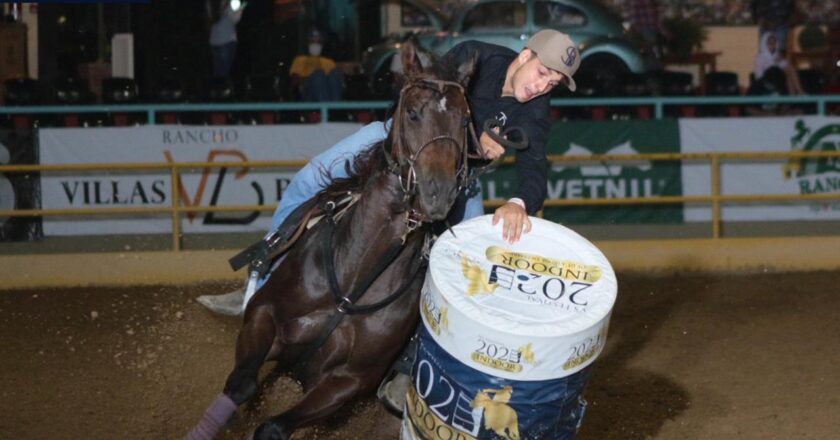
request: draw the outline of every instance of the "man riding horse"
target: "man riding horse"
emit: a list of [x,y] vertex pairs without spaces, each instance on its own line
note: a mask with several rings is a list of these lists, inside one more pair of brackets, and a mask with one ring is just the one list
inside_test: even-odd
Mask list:
[[[498,159],[505,151],[497,136],[485,131],[485,127],[503,133],[510,132],[512,127],[518,127],[527,135],[528,147],[516,151],[516,168],[518,180],[515,196],[495,211],[492,223],[503,222],[503,238],[512,243],[518,241],[522,233],[530,231],[531,223],[528,217],[541,209],[547,193],[545,143],[551,122],[549,116],[549,92],[560,83],[574,91],[576,86],[572,77],[580,64],[580,52],[568,36],[555,30],[542,30],[531,37],[522,51],[517,53],[501,46],[474,41],[462,42],[442,57],[457,65],[475,57],[475,71],[466,92],[472,119],[480,145],[472,147],[487,159]],[[330,183],[325,176],[335,179],[347,177],[347,166],[360,151],[385,138],[392,125],[390,121],[369,124],[316,157],[296,174],[285,191],[273,218],[271,231],[276,232],[291,213]],[[200,297],[198,301],[217,313],[240,315],[254,291],[266,281],[267,275],[250,283],[247,297],[241,290],[222,295]],[[476,181],[461,192],[447,219],[453,224],[483,214],[481,190]],[[402,386],[388,386],[396,383],[407,384],[405,375],[398,375],[396,380],[380,389],[385,391],[379,397],[392,409],[401,407],[399,400],[405,394]],[[404,62],[412,63],[411,52],[403,55]],[[487,120],[493,120],[494,124],[486,125]]]
[[[572,76],[580,65],[580,54],[567,34],[552,30],[542,30],[533,36],[519,54],[501,46],[473,41],[467,41],[456,46],[443,56],[462,61],[472,54],[477,54],[476,76],[471,80],[468,92],[468,99],[481,147],[487,159],[496,159],[504,153],[504,147],[483,131],[485,120],[492,119],[498,121],[499,127],[521,127],[528,136],[528,147],[515,153],[518,184],[515,196],[495,211],[494,222],[503,221],[503,234],[505,239],[514,242],[532,227],[528,217],[541,209],[547,192],[546,178],[545,143],[550,124],[549,113],[549,92],[558,85],[565,84],[572,92],[577,88]],[[367,125],[315,157],[295,175],[285,190],[272,219],[271,231],[276,231],[297,207],[309,200],[329,183],[324,176],[338,178],[346,176],[345,166],[360,151],[385,137],[390,121],[377,121]],[[239,316],[244,308],[242,289],[224,295],[199,297],[199,301],[214,312]],[[450,220],[466,220],[483,214],[481,188],[477,184],[464,190],[463,206],[456,206]]]

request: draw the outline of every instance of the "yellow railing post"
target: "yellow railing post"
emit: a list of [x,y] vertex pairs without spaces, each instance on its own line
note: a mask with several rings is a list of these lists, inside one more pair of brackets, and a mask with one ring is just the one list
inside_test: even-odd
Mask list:
[[711,185],[712,207],[712,238],[717,239],[721,238],[721,224],[720,201],[720,157],[718,153],[713,153],[711,156]]
[[180,251],[181,247],[180,238],[180,226],[179,203],[179,188],[180,186],[178,169],[176,164],[173,160],[171,163],[171,182],[172,216],[172,247],[174,251]]

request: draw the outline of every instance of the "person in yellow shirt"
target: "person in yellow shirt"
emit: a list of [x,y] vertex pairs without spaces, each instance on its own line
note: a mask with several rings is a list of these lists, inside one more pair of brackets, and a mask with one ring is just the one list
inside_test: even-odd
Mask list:
[[333,59],[322,55],[323,43],[323,37],[319,31],[314,30],[309,33],[308,44],[308,53],[296,56],[293,61],[289,73],[292,86],[299,91],[302,101],[337,101],[341,100],[343,85],[343,78]]

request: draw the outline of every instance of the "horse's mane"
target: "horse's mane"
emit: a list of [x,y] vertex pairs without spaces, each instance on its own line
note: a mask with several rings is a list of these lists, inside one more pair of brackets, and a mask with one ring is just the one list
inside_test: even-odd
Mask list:
[[336,198],[349,192],[356,192],[360,191],[367,181],[380,171],[384,170],[387,166],[385,154],[385,149],[389,147],[391,134],[390,130],[385,140],[379,141],[371,145],[356,155],[352,161],[347,161],[345,165],[345,171],[348,177],[340,178],[333,178],[326,169],[322,171],[323,178],[331,183],[316,196],[320,199],[331,200]]
[[[352,161],[347,161],[345,165],[346,178],[333,178],[327,170],[322,170],[322,177],[331,183],[316,196],[320,200],[332,200],[349,192],[357,192],[377,173],[386,169],[388,164],[385,154],[391,150],[392,129],[389,129],[385,139],[371,145],[356,155]],[[412,76],[412,79],[419,78],[437,78],[442,80],[455,81],[459,74],[457,65],[451,57],[442,57],[431,66],[428,72]],[[395,117],[397,109],[395,103],[386,114],[386,120],[390,117]]]

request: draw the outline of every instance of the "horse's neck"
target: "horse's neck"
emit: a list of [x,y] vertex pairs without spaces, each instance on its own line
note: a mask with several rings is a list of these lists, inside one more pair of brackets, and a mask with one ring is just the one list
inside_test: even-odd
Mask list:
[[[364,187],[358,202],[339,220],[333,233],[332,247],[337,281],[346,295],[366,286],[368,277],[383,267],[392,268],[408,271],[416,263],[413,258],[422,244],[422,231],[417,230],[410,234],[406,221],[403,193],[400,189],[398,177],[386,173],[381,173],[372,177]],[[393,266],[397,261],[401,261],[398,266]]]
[[404,235],[406,228],[405,215],[407,207],[404,200],[404,193],[400,188],[398,176],[387,172],[381,172],[373,176],[363,189],[356,209],[352,211],[350,226],[352,232],[360,234],[353,237],[372,237],[378,241],[388,241],[396,239]]

